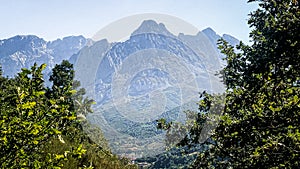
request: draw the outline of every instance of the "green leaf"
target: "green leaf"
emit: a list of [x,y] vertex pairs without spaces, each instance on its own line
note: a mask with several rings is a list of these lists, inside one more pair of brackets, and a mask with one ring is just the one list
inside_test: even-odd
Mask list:
[[36,102],[26,102],[26,103],[22,105],[22,109],[33,109],[36,104]]

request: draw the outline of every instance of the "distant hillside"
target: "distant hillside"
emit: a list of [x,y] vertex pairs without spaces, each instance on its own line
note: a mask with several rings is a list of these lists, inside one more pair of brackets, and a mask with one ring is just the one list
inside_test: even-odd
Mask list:
[[165,133],[157,130],[155,120],[162,117],[177,121],[185,118],[183,111],[189,109],[197,110],[198,92],[205,90],[209,92],[224,92],[224,87],[219,77],[214,74],[224,66],[223,56],[217,49],[217,40],[222,37],[234,46],[240,41],[229,35],[219,35],[211,28],[200,31],[195,35],[188,35],[181,33],[177,36],[168,31],[164,24],[149,20],[145,20],[131,35],[129,39],[122,42],[116,42],[110,43],[105,39],[95,42],[82,36],[72,36],[48,42],[34,35],[16,36],[8,39],[0,40],[0,63],[3,69],[4,75],[12,77],[24,67],[29,68],[35,62],[48,64],[47,75],[53,66],[65,59],[69,59],[74,65],[76,73],[76,79],[81,81],[82,87],[87,88],[87,96],[96,99],[95,112],[87,118],[93,123],[100,126],[109,141],[114,152],[134,158],[148,155],[162,153],[164,146],[163,138]]
[[145,20],[130,36],[128,39],[122,42],[116,42],[110,43],[104,39],[96,42],[92,45],[84,47],[80,52],[72,56],[71,61],[75,63],[76,77],[87,90],[88,95],[96,99],[95,112],[87,118],[92,122],[101,127],[110,143],[112,148],[115,153],[133,158],[152,155],[162,152],[164,147],[164,132],[157,131],[155,120],[163,117],[178,121],[186,118],[182,111],[190,109],[197,110],[198,92],[205,90],[209,92],[224,92],[224,87],[219,77],[215,75],[224,65],[223,56],[217,49],[217,40],[222,37],[234,45],[238,43],[237,39],[229,35],[219,35],[210,28],[204,30],[199,32],[195,35],[188,35],[181,33],[177,36],[168,31],[163,23],[157,23],[152,20]]
[[2,66],[5,77],[6,76],[12,77],[23,68],[28,68],[34,64],[35,62],[39,64],[45,63],[49,66],[47,71],[54,67],[55,64],[59,63],[63,60],[68,60],[72,55],[77,53],[81,48],[87,44],[88,40],[82,36],[74,36],[66,37],[62,39],[58,39],[54,41],[47,41],[34,35],[19,35],[8,39],[0,40],[0,63]]

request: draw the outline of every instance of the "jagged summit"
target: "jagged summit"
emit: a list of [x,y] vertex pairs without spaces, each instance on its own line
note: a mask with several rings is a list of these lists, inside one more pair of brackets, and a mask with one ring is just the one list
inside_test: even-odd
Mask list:
[[35,35],[17,35],[10,38],[1,40],[0,41],[0,46],[9,46],[13,45],[16,46],[15,42],[19,43],[23,43],[36,42],[47,42],[44,39],[39,37]]
[[232,36],[228,34],[224,34],[221,36],[216,33],[212,28],[209,27],[201,31],[213,42],[211,43],[216,43],[217,41],[218,40],[222,38],[230,43],[230,44],[235,46],[236,45],[239,43],[239,40]]
[[163,23],[159,23],[159,25],[156,21],[152,20],[144,20],[142,23],[131,35],[132,36],[140,34],[149,33],[153,33],[160,34],[168,36],[174,37],[174,35],[168,31],[164,24]]
[[216,32],[210,27],[208,27],[203,30],[201,31],[204,32],[214,34],[216,34]]
[[215,44],[216,41],[222,37],[216,33],[212,28],[209,27],[201,31]]
[[9,39],[13,40],[11,39],[25,40],[39,39],[43,39],[38,37],[39,36],[33,35],[16,35],[16,36],[9,38]]
[[[87,117],[92,123],[101,127],[112,144],[112,149],[118,154],[127,154],[130,145],[137,147],[132,153],[145,152],[153,153],[161,150],[161,146],[156,146],[152,149],[147,149],[157,140],[163,140],[154,125],[155,119],[164,118],[173,122],[186,116],[180,113],[187,109],[197,110],[197,105],[193,103],[198,101],[197,93],[203,90],[220,93],[224,90],[223,85],[219,78],[215,76],[215,72],[221,68],[222,56],[217,47],[217,40],[222,37],[209,27],[195,35],[180,33],[174,36],[163,23],[159,23],[153,20],[144,20],[132,34],[130,38],[123,42],[109,42],[105,39],[94,42],[81,36],[72,36],[58,39],[50,42],[33,35],[25,36],[18,36],[5,40],[0,40],[0,63],[3,69],[4,75],[13,76],[22,68],[32,66],[35,62],[39,64],[46,62],[48,66],[44,73],[48,76],[52,67],[64,59],[69,59],[74,65],[76,73],[75,77],[87,91],[87,96],[94,99],[97,103],[93,115]],[[236,40],[228,35],[222,35],[230,43]],[[141,134],[147,131],[147,135]],[[130,136],[130,140],[124,138]],[[141,114],[132,114],[136,112]]]
[[46,72],[51,70],[51,68],[57,63],[59,63],[63,60],[69,59],[73,54],[77,53],[80,49],[86,45],[87,39],[82,36],[74,36],[66,37],[62,39],[58,39],[50,42],[43,39],[35,35],[19,35],[6,39],[0,40],[0,63],[2,66],[5,77],[6,76],[12,77],[24,67],[29,68],[35,63],[39,64],[46,63],[48,66]]
[[11,55],[19,51],[19,52],[23,52],[30,53],[34,52],[34,49],[37,49],[45,47],[46,43],[46,41],[34,35],[18,35],[8,39],[0,40],[0,59],[3,57],[7,55]]

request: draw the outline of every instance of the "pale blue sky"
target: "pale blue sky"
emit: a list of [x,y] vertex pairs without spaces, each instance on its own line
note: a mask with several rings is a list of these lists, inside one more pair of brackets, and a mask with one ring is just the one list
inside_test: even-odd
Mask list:
[[83,35],[86,37],[91,37],[102,28],[115,21],[124,17],[136,14],[149,13],[158,13],[171,15],[189,22],[200,30],[210,27],[214,29],[219,34],[230,34],[243,41],[248,41],[248,35],[250,30],[247,24],[248,13],[258,7],[254,4],[247,4],[245,0],[0,0],[0,39],[5,39],[17,35],[24,35],[33,34],[48,40],[53,40],[71,35]]

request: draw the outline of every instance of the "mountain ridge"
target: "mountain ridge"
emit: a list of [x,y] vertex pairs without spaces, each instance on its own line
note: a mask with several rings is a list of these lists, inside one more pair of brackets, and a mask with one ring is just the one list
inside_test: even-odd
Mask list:
[[[205,90],[211,93],[224,91],[224,87],[219,77],[215,76],[215,73],[222,68],[221,54],[217,49],[216,38],[220,36],[213,31],[206,33],[201,31],[194,35],[186,35],[182,33],[177,36],[170,33],[162,23],[157,23],[154,21],[144,21],[131,35],[128,40],[121,42],[108,43],[106,40],[102,41],[103,45],[97,44],[85,48],[86,52],[82,52],[72,57],[77,59],[74,63],[80,70],[76,77],[83,85],[90,97],[95,98],[96,101],[95,112],[87,118],[103,129],[106,137],[110,141],[114,151],[119,154],[126,154],[126,156],[136,157],[143,152],[153,153],[162,150],[159,148],[152,147],[158,140],[163,139],[163,134],[155,131],[155,127],[150,125],[155,124],[155,119],[160,118],[166,112],[177,114],[173,120],[184,119],[183,111],[188,109],[181,104],[192,105],[187,108],[197,110],[197,105],[195,104],[198,100],[198,92]],[[140,132],[146,132],[149,138],[133,134],[137,132],[130,130],[133,129]],[[129,147],[135,147],[134,150],[127,151]],[[162,141],[158,144],[162,146]],[[92,64],[90,59],[95,62]]]
[[82,36],[72,36],[66,37],[62,39],[58,39],[53,41],[46,41],[42,38],[35,35],[17,35],[8,39],[0,40],[0,64],[2,65],[3,71],[5,76],[12,77],[24,67],[29,68],[35,62],[39,64],[46,63],[48,64],[47,71],[54,67],[55,64],[59,63],[63,60],[69,59],[70,56],[78,52],[81,48],[87,44],[88,40]]
[[[0,41],[0,60],[5,76],[13,76],[23,67],[29,68],[35,61],[39,64],[48,63],[46,72],[49,73],[54,65],[60,63],[64,58],[74,63],[75,77],[87,91],[87,96],[96,99],[95,112],[87,117],[92,123],[99,125],[114,148],[123,147],[119,150],[113,149],[113,151],[135,157],[141,152],[153,153],[161,150],[163,136],[161,132],[157,132],[153,126],[155,119],[163,116],[168,112],[175,116],[173,120],[184,119],[183,111],[187,108],[197,110],[196,102],[198,101],[198,92],[205,90],[209,92],[224,92],[224,87],[215,73],[225,65],[222,61],[223,56],[217,48],[217,39],[221,37],[228,39],[232,43],[237,43],[237,39],[229,35],[218,35],[213,29],[209,28],[200,31],[195,35],[187,35],[183,33],[174,35],[168,31],[164,24],[149,20],[146,20],[136,29],[126,41],[110,43],[104,39],[95,42],[82,36],[71,36],[51,41],[47,41],[34,35],[21,35]],[[134,129],[142,133],[147,131],[148,138],[136,134],[130,129]],[[192,105],[187,107],[181,105]],[[130,153],[126,151],[131,148]],[[133,151],[131,147],[136,147]],[[129,129],[123,126],[131,127]],[[160,145],[158,147],[152,145]]]

